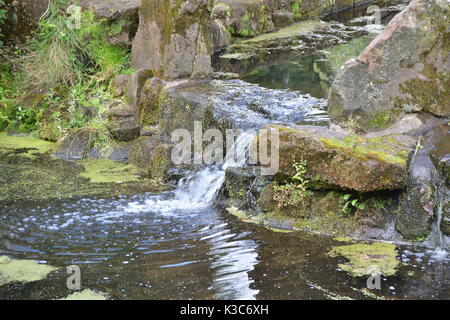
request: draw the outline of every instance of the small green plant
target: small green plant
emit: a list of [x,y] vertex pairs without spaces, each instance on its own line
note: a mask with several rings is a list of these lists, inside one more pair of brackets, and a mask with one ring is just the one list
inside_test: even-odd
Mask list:
[[279,208],[296,205],[303,202],[306,198],[312,194],[312,191],[308,189],[309,183],[310,185],[310,181],[303,176],[307,173],[307,161],[303,159],[299,161],[294,163],[294,167],[296,172],[292,178],[294,182],[279,186],[279,185],[274,186],[274,199],[277,203]]
[[353,194],[346,194],[342,196],[342,202],[343,204],[341,208],[341,211],[346,214],[350,214],[354,209],[363,210],[365,209],[366,205],[365,201],[363,200],[361,196],[357,196]]

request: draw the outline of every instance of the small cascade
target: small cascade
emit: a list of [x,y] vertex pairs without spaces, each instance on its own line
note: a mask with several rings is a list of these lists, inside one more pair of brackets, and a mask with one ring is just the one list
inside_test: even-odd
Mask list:
[[177,188],[172,193],[161,196],[152,196],[146,200],[144,204],[131,203],[127,211],[132,212],[142,211],[150,209],[165,213],[183,210],[192,210],[205,209],[211,207],[219,192],[225,180],[225,170],[230,167],[237,167],[244,166],[248,158],[249,145],[255,136],[255,132],[243,132],[237,138],[230,151],[228,150],[222,165],[212,165],[193,173],[179,181]]
[[444,202],[446,195],[445,185],[444,187],[441,180],[436,187],[437,189],[436,194],[436,198],[437,206],[436,213],[437,215],[436,220],[433,225],[433,231],[432,229],[435,245],[435,250],[438,255],[446,255],[447,245],[446,239],[445,235],[441,232],[441,224],[443,217],[443,210]]

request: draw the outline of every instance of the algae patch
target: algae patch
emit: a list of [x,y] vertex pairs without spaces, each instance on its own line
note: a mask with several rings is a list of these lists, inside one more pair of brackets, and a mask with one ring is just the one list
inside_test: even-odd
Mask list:
[[43,154],[53,150],[57,144],[29,136],[25,137],[12,136],[8,136],[5,132],[0,132],[0,150],[8,151],[15,150],[19,150],[23,151],[23,155],[29,158],[34,158],[38,154]]
[[380,242],[376,242],[371,244],[361,244],[363,243],[334,247],[328,254],[333,257],[339,256],[343,256],[350,261],[343,264],[339,264],[339,267],[350,274],[355,277],[360,277],[375,274],[382,274],[386,276],[395,275],[400,264],[400,261],[396,259],[397,253],[394,244]]
[[102,293],[95,292],[89,289],[86,289],[80,292],[76,292],[64,298],[58,300],[106,300],[108,299],[106,295]]
[[138,172],[138,168],[132,165],[120,163],[107,159],[87,159],[82,161],[85,171],[79,174],[81,177],[88,178],[93,183],[110,183],[115,182],[119,183],[130,182],[134,182],[139,181]]
[[230,207],[226,209],[227,211],[227,212],[241,220],[241,221],[249,223],[258,223],[258,221],[254,220],[247,216],[248,215],[244,212],[235,207]]
[[0,256],[0,286],[13,282],[19,282],[24,283],[36,281],[44,279],[49,273],[57,269],[57,268],[44,264],[40,264],[36,261],[30,260],[12,260],[5,256]]

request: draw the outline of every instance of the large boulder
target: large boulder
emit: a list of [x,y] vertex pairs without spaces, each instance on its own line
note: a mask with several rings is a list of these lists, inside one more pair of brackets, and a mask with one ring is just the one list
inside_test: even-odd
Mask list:
[[212,73],[211,62],[211,57],[213,50],[212,28],[214,23],[211,17],[212,0],[174,1],[143,0],[140,10],[140,22],[138,31],[133,42],[132,55],[132,65],[135,69],[148,68],[152,70],[157,77],[172,79],[189,77],[198,78],[208,77]]
[[347,61],[341,69],[334,82],[329,95],[329,111],[332,121],[336,123],[343,123],[350,117],[358,123],[360,128],[367,131],[386,127],[404,113],[423,111],[439,116],[450,117],[449,91],[450,85],[450,30],[448,19],[450,6],[447,0],[413,0],[406,8],[394,18],[381,34],[374,39],[358,58]]
[[[363,136],[328,130],[322,127],[304,126],[294,126],[271,125],[264,127],[273,130],[279,130],[279,143],[274,145],[272,133],[267,135],[269,146],[279,153],[279,169],[276,180],[291,179],[297,172],[294,165],[300,161],[306,160],[305,178],[314,180],[316,185],[328,188],[332,187],[340,189],[346,189],[364,192],[383,190],[394,190],[404,188],[407,176],[407,162],[409,154],[413,151],[416,144],[416,138],[399,134],[394,134],[376,138],[368,138]],[[266,139],[260,132],[259,139]]]

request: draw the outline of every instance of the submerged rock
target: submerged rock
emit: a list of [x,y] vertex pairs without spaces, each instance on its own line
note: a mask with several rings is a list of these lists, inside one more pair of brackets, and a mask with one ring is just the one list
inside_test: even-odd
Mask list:
[[308,20],[299,22],[289,26],[270,33],[260,35],[256,37],[238,41],[229,46],[221,56],[214,60],[214,64],[215,70],[226,72],[231,72],[240,74],[244,74],[262,66],[268,66],[279,63],[282,61],[316,53],[320,50],[334,45],[341,44],[353,38],[367,34],[367,32],[361,28],[347,27],[338,23],[328,23],[317,20]]
[[19,282],[24,283],[36,281],[44,279],[48,274],[57,269],[57,268],[44,264],[40,264],[39,262],[30,260],[12,260],[5,256],[0,256],[0,286],[13,282]]
[[[295,163],[302,160],[307,162],[305,177],[314,179],[322,185],[365,192],[381,190],[391,190],[402,189],[405,185],[407,174],[407,160],[410,153],[414,150],[416,139],[402,135],[391,135],[372,139],[358,135],[332,131],[322,127],[304,126],[284,126],[272,125],[267,128],[279,131],[279,145],[275,147],[279,153],[279,177],[291,177],[296,174]],[[271,143],[272,135],[268,135]]]
[[334,247],[328,254],[333,257],[338,256],[343,256],[350,261],[339,265],[340,268],[355,277],[369,276],[375,274],[382,274],[386,276],[390,276],[395,275],[400,265],[400,261],[396,259],[397,255],[396,246],[393,244],[378,242],[370,244],[356,244]]
[[404,11],[395,16],[382,33],[374,39],[358,58],[347,61],[336,77],[329,95],[329,113],[333,122],[338,123],[346,120],[351,116],[358,124],[360,128],[367,131],[386,127],[398,118],[401,114],[422,111],[428,112],[438,116],[450,116],[449,91],[450,71],[449,28],[447,18],[450,13],[450,6],[447,0],[413,0]]

